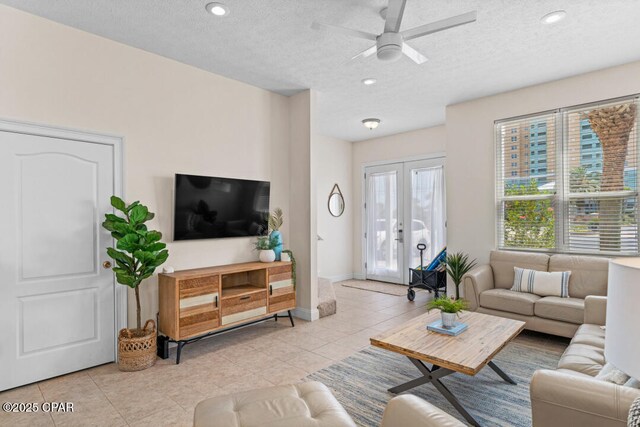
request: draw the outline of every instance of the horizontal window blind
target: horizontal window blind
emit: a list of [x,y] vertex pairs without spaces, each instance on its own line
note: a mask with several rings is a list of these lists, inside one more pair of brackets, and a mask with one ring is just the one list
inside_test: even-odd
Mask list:
[[554,200],[556,175],[556,113],[550,113],[496,123],[497,170],[498,236],[500,246],[512,248],[555,249],[555,204]]
[[496,122],[496,181],[497,239],[500,248],[545,250],[561,252],[618,255],[630,255],[639,253],[638,170],[638,96],[562,109],[552,112]]
[[637,192],[638,148],[637,133],[638,99],[629,98],[615,101],[568,109],[562,114],[565,131],[565,162],[564,179],[567,183],[565,215],[565,247],[568,252],[616,254],[634,254],[638,252],[638,225]]

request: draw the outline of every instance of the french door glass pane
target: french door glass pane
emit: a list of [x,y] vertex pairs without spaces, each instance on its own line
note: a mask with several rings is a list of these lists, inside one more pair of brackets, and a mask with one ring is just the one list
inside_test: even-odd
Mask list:
[[367,274],[372,276],[389,277],[397,277],[400,273],[399,268],[397,235],[398,227],[398,206],[397,181],[398,177],[396,170],[387,172],[375,173],[368,176],[369,185],[367,203],[367,246]]
[[409,267],[417,267],[420,263],[420,254],[417,248],[418,243],[425,244],[426,248],[424,252],[424,264],[430,262],[445,245],[445,234],[444,169],[441,165],[436,167],[411,169],[411,196],[410,205],[411,219],[410,224],[405,224],[405,239],[410,245]]

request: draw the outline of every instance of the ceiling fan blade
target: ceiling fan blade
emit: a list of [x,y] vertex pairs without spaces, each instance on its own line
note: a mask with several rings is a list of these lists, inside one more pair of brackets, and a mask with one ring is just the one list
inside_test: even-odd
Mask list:
[[361,57],[364,58],[368,57],[376,53],[377,49],[377,45],[375,45],[359,53],[351,58],[351,60],[354,60]]
[[477,11],[473,11],[467,13],[455,16],[431,23],[427,24],[404,31],[401,34],[405,41],[452,28],[470,23],[475,22],[477,17]]
[[402,52],[416,63],[419,65],[422,64],[428,60],[428,58],[423,55],[419,52],[405,43],[403,43]]
[[386,18],[385,23],[384,32],[399,32],[400,27],[404,12],[406,0],[389,0],[388,6],[386,12]]
[[337,33],[348,36],[369,40],[376,41],[377,35],[371,33],[328,24],[321,23],[314,21],[311,26],[312,29],[319,30],[327,31]]

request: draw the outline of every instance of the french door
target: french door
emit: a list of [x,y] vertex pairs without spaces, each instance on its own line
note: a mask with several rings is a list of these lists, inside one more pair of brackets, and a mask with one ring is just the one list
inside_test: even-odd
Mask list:
[[396,163],[365,168],[365,230],[366,253],[365,270],[367,279],[396,283],[408,283],[409,277],[408,268],[420,265],[420,253],[416,245],[424,243],[423,261],[425,265],[432,260],[445,245],[446,237],[445,189],[444,182],[444,158]]

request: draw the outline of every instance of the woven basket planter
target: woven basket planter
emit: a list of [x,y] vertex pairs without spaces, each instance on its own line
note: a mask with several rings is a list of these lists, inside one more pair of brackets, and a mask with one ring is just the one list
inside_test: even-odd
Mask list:
[[150,319],[145,324],[142,330],[135,329],[131,330],[127,328],[120,330],[118,338],[118,368],[122,371],[127,371],[127,372],[144,370],[154,365],[156,361],[156,349],[157,343],[156,325],[154,321]]

